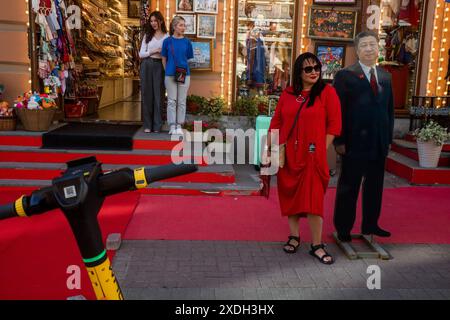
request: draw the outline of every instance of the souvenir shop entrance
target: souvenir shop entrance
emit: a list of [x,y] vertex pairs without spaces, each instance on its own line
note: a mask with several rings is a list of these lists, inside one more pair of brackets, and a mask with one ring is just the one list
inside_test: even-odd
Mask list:
[[30,22],[30,39],[29,43],[32,74],[32,91],[47,94],[57,99],[60,109],[57,120],[72,121],[116,121],[141,122],[139,86],[139,56],[141,13],[140,6],[130,6],[130,1],[122,0],[41,0],[29,2]]

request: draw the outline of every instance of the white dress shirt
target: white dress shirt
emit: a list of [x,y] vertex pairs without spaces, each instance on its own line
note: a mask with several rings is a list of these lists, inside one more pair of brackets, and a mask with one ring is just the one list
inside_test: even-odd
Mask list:
[[376,76],[377,84],[379,85],[378,75],[377,72],[376,65],[370,66],[368,66],[359,61],[360,64],[365,75],[369,82],[370,82],[370,72],[371,68],[374,68],[375,78]]
[[166,34],[160,39],[155,38],[157,37],[153,37],[151,41],[147,43],[146,42],[146,38],[145,34],[142,41],[141,48],[139,53],[139,57],[142,59],[149,57],[160,59],[162,58],[161,54],[157,53],[151,54],[153,52],[157,49],[161,49],[162,47],[163,41],[169,36]]

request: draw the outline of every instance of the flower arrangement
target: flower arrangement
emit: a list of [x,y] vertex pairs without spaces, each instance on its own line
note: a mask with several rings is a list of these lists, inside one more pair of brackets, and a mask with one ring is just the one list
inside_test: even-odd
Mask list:
[[430,120],[425,126],[419,129],[416,129],[413,133],[417,140],[423,142],[433,142],[436,146],[441,146],[450,138],[450,134],[447,132],[447,128],[442,127],[437,123],[432,120]]
[[224,108],[226,104],[224,99],[220,97],[216,97],[208,100],[207,103],[203,104],[201,112],[202,116],[203,115],[209,116],[212,120],[213,122],[217,122],[220,118],[222,116]]
[[46,94],[41,94],[28,92],[21,96],[20,96],[15,100],[14,107],[18,109],[39,110],[48,110],[57,109],[57,105],[54,99],[50,97],[50,96]]
[[200,114],[204,108],[204,106],[208,103],[207,99],[201,96],[193,95],[189,95],[186,102],[187,106],[187,113],[195,115]]
[[256,117],[259,113],[258,106],[256,101],[254,98],[246,97],[241,97],[236,100],[232,110],[232,115],[239,116],[252,116]]

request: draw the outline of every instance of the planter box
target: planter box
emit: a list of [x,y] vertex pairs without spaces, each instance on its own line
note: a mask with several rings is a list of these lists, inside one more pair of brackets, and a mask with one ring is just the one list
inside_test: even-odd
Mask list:
[[[222,116],[219,120],[219,125],[221,129],[241,129],[245,131],[251,128],[254,129],[255,127],[255,117],[241,116]],[[211,122],[210,117],[202,115],[196,115],[186,114],[186,122],[200,121],[207,122]]]

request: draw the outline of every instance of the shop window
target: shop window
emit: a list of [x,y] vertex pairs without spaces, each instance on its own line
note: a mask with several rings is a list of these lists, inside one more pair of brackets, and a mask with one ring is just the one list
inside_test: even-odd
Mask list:
[[382,9],[380,37],[381,53],[380,65],[392,74],[392,81],[394,96],[394,105],[397,113],[407,112],[407,107],[412,104],[412,99],[415,93],[415,89],[417,70],[420,34],[421,30],[421,16],[422,0],[381,0],[381,7]]
[[236,93],[238,97],[249,96],[279,94],[290,84],[290,77],[294,38],[295,0],[261,0],[255,1],[239,0],[238,7],[237,39],[236,84]]

